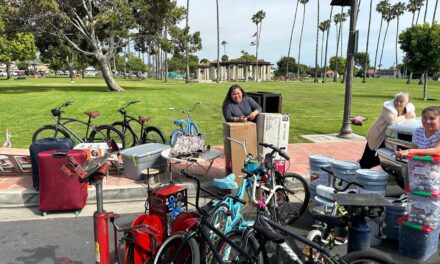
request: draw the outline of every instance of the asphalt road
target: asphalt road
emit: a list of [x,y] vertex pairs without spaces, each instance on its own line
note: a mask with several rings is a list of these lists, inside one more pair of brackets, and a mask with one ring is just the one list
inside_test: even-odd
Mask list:
[[[45,218],[41,217],[40,220],[16,221],[11,221],[1,222],[0,227],[0,263],[13,264],[23,263],[36,264],[42,263],[52,264],[63,257],[68,257],[76,264],[82,263],[87,264],[94,263],[93,228],[93,221],[91,216],[82,216],[78,217],[58,218]],[[397,241],[391,241],[385,240],[383,244],[375,248],[391,258],[397,263],[430,263],[428,264],[440,263],[440,257],[436,252],[428,261],[424,262],[404,257],[398,253],[398,246]],[[306,235],[312,224],[312,219],[309,213],[305,213],[291,228],[296,232]],[[119,223],[129,223],[137,214],[128,214],[119,219]],[[334,251],[341,255],[346,254],[346,245],[335,247]],[[112,230],[110,230],[110,238],[112,238]],[[139,212],[143,209],[140,205]]]

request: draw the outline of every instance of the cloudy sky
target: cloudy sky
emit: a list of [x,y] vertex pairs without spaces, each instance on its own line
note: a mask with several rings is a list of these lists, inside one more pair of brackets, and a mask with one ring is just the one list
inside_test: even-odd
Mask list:
[[[238,58],[242,49],[255,55],[255,47],[250,46],[252,36],[256,31],[256,27],[251,20],[252,15],[261,10],[266,11],[266,17],[263,21],[259,52],[259,57],[274,64],[283,56],[287,56],[290,34],[296,6],[296,0],[219,0],[220,24],[220,41],[224,40],[229,43],[226,47],[226,52],[229,58]],[[201,31],[203,49],[197,53],[200,58],[216,59],[217,46],[216,33],[216,0],[190,0],[189,23],[192,31]],[[303,38],[300,64],[314,65],[315,56],[317,13],[317,0],[311,0],[306,5]],[[395,61],[396,20],[390,22],[382,60],[383,67],[387,68],[393,65]],[[370,0],[361,0],[360,11],[357,26],[359,33],[359,51],[365,51],[368,25],[369,5]],[[373,0],[373,9],[369,48],[371,65],[373,64],[380,24],[380,15],[375,11],[375,7],[379,0]],[[299,4],[291,51],[291,57],[298,58],[298,50],[301,27],[303,20],[303,5]],[[328,19],[330,14],[330,0],[320,0],[320,21]],[[336,33],[333,23],[329,37],[328,58],[336,53]],[[406,12],[400,19],[399,32],[411,25],[412,13]],[[346,55],[346,49],[349,25],[348,18],[343,27],[343,51]],[[428,6],[427,21],[431,22],[434,8],[435,1],[430,1]],[[423,20],[425,8],[423,7],[420,14],[419,23]],[[402,52],[398,49],[398,60],[400,64],[403,57]],[[384,22],[380,44],[381,48],[386,24]],[[179,5],[186,6],[186,0],[177,0]],[[341,11],[339,7],[334,7],[333,14]],[[219,56],[224,54],[222,45]],[[398,2],[397,0],[390,0],[391,4]],[[408,1],[400,0],[406,4]],[[319,44],[321,43],[321,34]]]

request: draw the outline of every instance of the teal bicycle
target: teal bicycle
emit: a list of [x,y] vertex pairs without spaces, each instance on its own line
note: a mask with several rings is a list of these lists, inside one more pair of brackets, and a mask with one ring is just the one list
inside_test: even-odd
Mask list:
[[[197,125],[193,121],[190,114],[193,110],[194,111],[197,106],[201,105],[201,102],[197,102],[191,109],[183,110],[184,109],[180,110],[179,111],[187,116],[186,120],[180,119],[176,120],[175,119],[173,123],[179,127],[174,130],[173,130],[170,136],[170,145],[173,146],[176,142],[178,137],[182,136],[183,135],[197,135],[201,132],[200,131]],[[168,108],[171,110],[175,110],[175,108]]]

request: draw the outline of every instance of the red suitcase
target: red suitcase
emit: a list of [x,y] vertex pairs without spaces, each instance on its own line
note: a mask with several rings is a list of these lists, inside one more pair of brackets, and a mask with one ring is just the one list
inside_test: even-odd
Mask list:
[[67,162],[68,156],[74,157],[80,164],[86,162],[86,153],[82,150],[51,150],[38,153],[39,174],[39,208],[42,214],[45,215],[47,211],[74,210],[77,215],[85,205],[88,193],[88,187],[87,183],[80,183],[78,177],[68,177],[61,171],[61,167]]

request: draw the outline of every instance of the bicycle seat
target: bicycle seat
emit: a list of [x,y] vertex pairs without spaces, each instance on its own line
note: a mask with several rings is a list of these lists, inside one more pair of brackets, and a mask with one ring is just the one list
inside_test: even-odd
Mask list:
[[230,174],[224,178],[218,179],[214,179],[214,186],[220,189],[227,190],[237,189],[238,188],[238,184],[235,181],[235,174],[232,173]]
[[149,116],[139,116],[139,122],[144,123],[146,120],[147,122],[151,119],[150,118]]
[[174,120],[174,124],[177,125],[181,125],[185,124],[186,121],[184,120]]
[[282,237],[282,235],[278,233],[265,221],[263,217],[258,217],[254,224],[254,229],[262,235],[266,240],[275,242],[276,243],[282,243],[286,240]]
[[96,118],[100,113],[99,111],[87,111],[89,112],[85,112],[83,113],[92,118]]
[[315,220],[326,223],[330,228],[338,226],[343,226],[347,225],[347,220],[345,216],[339,215],[334,215],[316,214],[312,214],[314,220]]

